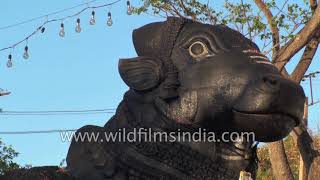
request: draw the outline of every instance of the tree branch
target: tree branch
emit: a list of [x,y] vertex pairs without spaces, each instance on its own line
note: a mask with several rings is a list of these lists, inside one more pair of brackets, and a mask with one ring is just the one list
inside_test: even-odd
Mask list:
[[316,31],[320,24],[320,7],[319,5],[316,9],[314,14],[307,24],[300,31],[296,36],[296,37],[289,41],[285,46],[280,49],[276,57],[275,58],[275,65],[278,69],[282,70],[283,68],[290,59],[301,49],[309,42],[314,35],[315,31]]
[[179,0],[180,8],[181,6],[183,10],[185,15],[187,16],[191,16],[192,19],[195,20],[197,19],[195,14],[193,13],[189,10],[188,9],[185,5],[183,1],[184,0]]
[[293,138],[298,148],[302,158],[308,172],[313,161],[316,156],[316,150],[314,150],[313,144],[313,140],[309,133],[308,134],[307,128],[303,125],[301,125],[297,127],[291,132],[291,135]]
[[299,62],[295,68],[293,72],[290,77],[291,77],[291,79],[299,83],[302,80],[305,73],[308,69],[318,48],[319,42],[320,29],[319,28],[316,36],[312,38],[312,39],[306,46],[302,56]]
[[252,37],[251,27],[249,22],[246,10],[245,6],[244,8],[243,0],[241,0],[241,4],[243,9],[242,13],[243,11],[243,15],[247,20],[248,32],[250,41],[251,40],[253,40]]
[[315,0],[310,0],[310,5],[312,12],[314,12],[317,6],[317,1]]
[[177,8],[176,10],[176,6],[175,8],[174,4],[169,3],[166,5],[169,5],[169,8],[178,16],[183,18],[187,18],[181,14]]
[[279,44],[280,39],[279,32],[278,28],[273,19],[274,19],[272,14],[270,10],[262,0],[254,0],[255,2],[255,3],[264,14],[266,16],[270,29],[270,30],[272,34],[272,39],[274,48],[273,50],[272,59],[274,60],[280,48],[280,42]]

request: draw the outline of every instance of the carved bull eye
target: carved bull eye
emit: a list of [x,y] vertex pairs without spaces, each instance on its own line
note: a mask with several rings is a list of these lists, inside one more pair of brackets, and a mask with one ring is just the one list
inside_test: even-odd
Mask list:
[[206,44],[200,41],[197,41],[193,43],[189,46],[188,51],[189,49],[189,54],[194,58],[198,58],[203,57],[209,54],[209,50]]

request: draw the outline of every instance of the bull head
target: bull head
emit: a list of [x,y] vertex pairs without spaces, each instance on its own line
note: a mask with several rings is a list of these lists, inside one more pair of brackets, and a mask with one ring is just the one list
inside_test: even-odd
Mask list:
[[223,25],[209,25],[178,18],[170,17],[167,21],[148,24],[138,29],[133,32],[133,41],[138,57],[130,59],[122,59],[119,63],[119,71],[123,80],[135,93],[140,94],[142,98],[151,99],[155,107],[167,118],[181,124],[209,129],[213,131],[241,131],[254,132],[256,140],[265,142],[278,140],[286,136],[296,126],[301,122],[305,98],[302,86],[282,77],[279,72],[259,50],[254,43],[239,33]]

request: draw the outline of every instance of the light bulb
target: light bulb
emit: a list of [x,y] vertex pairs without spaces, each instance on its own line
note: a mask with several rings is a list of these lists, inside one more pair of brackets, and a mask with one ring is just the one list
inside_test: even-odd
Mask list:
[[64,37],[65,36],[64,25],[65,24],[61,23],[60,28],[59,35],[60,37]]
[[160,12],[160,8],[155,8],[154,12],[157,14]]
[[75,30],[78,34],[79,33],[81,32],[80,20],[78,17]]
[[8,68],[11,68],[13,66],[12,59],[12,55],[10,54],[9,53],[8,58],[7,64],[6,64]]
[[129,0],[127,2],[127,15],[132,15],[133,9],[133,7],[131,5]]
[[95,11],[92,11],[91,20],[90,18],[89,24],[91,25],[95,25],[96,21],[95,20]]
[[24,59],[28,59],[29,57],[28,46],[25,46],[24,53],[23,52],[23,57]]
[[145,0],[144,3],[144,7],[146,8],[150,6],[150,1],[149,0]]
[[41,33],[44,33],[45,31],[45,27],[42,27],[41,29]]
[[112,19],[111,12],[108,12],[108,17],[107,24],[108,26],[112,26],[113,22]]

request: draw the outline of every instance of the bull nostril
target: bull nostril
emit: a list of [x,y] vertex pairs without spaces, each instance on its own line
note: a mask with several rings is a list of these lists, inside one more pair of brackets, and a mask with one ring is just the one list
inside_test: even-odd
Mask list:
[[275,86],[279,83],[278,82],[274,77],[263,77],[263,82],[269,84],[273,86]]

